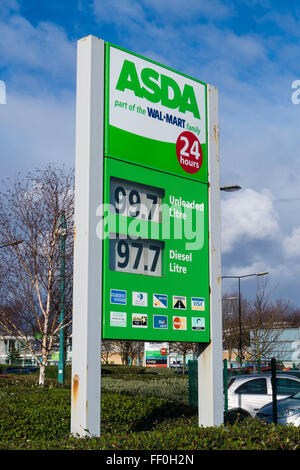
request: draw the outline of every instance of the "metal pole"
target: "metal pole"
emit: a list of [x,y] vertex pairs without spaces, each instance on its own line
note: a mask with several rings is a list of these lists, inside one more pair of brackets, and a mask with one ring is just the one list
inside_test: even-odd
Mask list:
[[275,358],[272,358],[271,361],[271,370],[272,378],[271,376],[272,390],[272,396],[273,414],[273,423],[276,424],[277,424],[277,392],[276,373],[276,362]]
[[[66,230],[66,226],[65,213],[63,212],[61,217],[60,234],[60,297],[60,311],[59,322],[62,327],[65,315],[65,250]],[[58,375],[58,383],[64,383],[65,369],[64,346],[64,342],[65,330],[61,327],[59,334],[59,352]]]
[[224,397],[224,403],[225,413],[229,412],[228,411],[228,374],[227,363],[227,359],[224,359],[223,362],[223,379]]
[[241,311],[241,302],[240,283],[240,276],[238,279],[238,290],[239,308],[239,357],[240,365],[242,368],[242,330]]

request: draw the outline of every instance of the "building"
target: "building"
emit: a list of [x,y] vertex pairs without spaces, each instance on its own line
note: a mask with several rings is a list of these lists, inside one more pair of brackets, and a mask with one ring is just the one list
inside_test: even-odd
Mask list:
[[[37,364],[31,352],[23,343],[21,336],[19,339],[13,336],[2,334],[0,337],[0,364],[19,364],[23,366],[27,366]],[[48,361],[48,365],[58,365],[59,357],[58,347],[54,347],[49,356]],[[66,364],[71,363],[71,347],[67,344],[66,359]]]
[[[287,367],[300,367],[300,328],[287,328],[285,329],[275,328],[271,330],[261,330],[261,336],[265,344],[263,348],[267,353],[261,353],[261,361],[268,361],[272,358],[282,362]],[[252,331],[250,334],[250,341],[254,342],[255,333]]]
[[5,335],[0,335],[0,364],[14,364],[18,363],[22,365],[29,365],[36,364],[29,349],[24,346],[21,340],[13,336]]

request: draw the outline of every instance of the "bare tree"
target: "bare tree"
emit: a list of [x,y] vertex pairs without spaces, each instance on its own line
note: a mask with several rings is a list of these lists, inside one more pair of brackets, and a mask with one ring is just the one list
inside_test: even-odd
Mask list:
[[121,356],[122,364],[124,365],[128,364],[130,358],[131,364],[132,364],[134,359],[137,358],[143,349],[143,343],[138,341],[129,341],[125,340],[123,341],[117,341],[113,344],[115,344],[116,352],[120,354]]
[[246,349],[248,354],[252,360],[259,361],[263,359],[270,358],[276,353],[279,353],[279,346],[278,339],[283,329],[289,326],[288,318],[292,310],[289,302],[284,302],[280,299],[273,302],[270,301],[271,288],[269,286],[269,282],[267,278],[262,278],[258,283],[257,288],[256,297],[248,314],[247,321],[247,328],[249,332],[250,341]]
[[115,342],[110,340],[102,340],[101,345],[101,359],[107,366],[109,363],[109,359],[111,354],[113,354],[116,350]]
[[282,329],[286,328],[287,324],[283,320],[283,312],[278,301],[274,304],[271,304],[262,321],[259,321],[257,312],[254,310],[250,316],[249,314],[248,324],[250,339],[249,345],[247,347],[248,356],[254,361],[258,361],[270,359],[276,354],[277,358],[280,359],[279,354],[284,354],[285,351],[282,350],[282,345],[279,339],[282,333]]
[[170,342],[169,345],[170,349],[170,353],[174,352],[180,355],[182,355],[183,359],[183,368],[182,373],[185,374],[186,362],[186,358],[187,354],[190,354],[194,352],[195,348],[195,343],[187,342]]
[[[270,299],[275,287],[270,286],[269,278],[262,277],[257,280],[257,289],[255,298],[252,302],[241,297],[241,318],[242,348],[243,356],[252,361],[260,361],[264,359],[271,359],[275,354],[278,359],[285,354],[284,346],[279,340],[283,329],[293,327],[299,327],[299,310],[293,308],[290,303],[279,299],[272,301]],[[238,297],[236,293],[223,295],[223,348],[228,350],[229,360],[233,351],[238,351],[239,339],[239,324]]]
[[[239,321],[239,310],[238,293],[231,293],[223,296],[222,301],[223,323],[223,349],[227,350],[229,361],[231,360],[233,352],[237,353],[239,350],[240,344],[242,344],[242,355],[244,355],[246,346],[249,345],[248,317],[250,309],[250,303],[245,298],[241,296],[241,318]],[[242,335],[241,342],[240,339],[240,335]],[[241,329],[240,326],[240,321],[241,323]]]
[[[73,236],[74,184],[73,170],[68,171],[64,168],[58,169],[51,165],[42,170],[37,170],[24,176],[20,175],[13,181],[7,180],[0,194],[0,242],[7,245],[0,250],[1,281],[0,294],[0,324],[3,330],[19,339],[31,352],[40,368],[39,383],[44,386],[46,364],[60,329],[70,325],[71,315]],[[61,257],[60,248],[61,222],[63,213],[66,221],[68,233],[65,244],[65,283],[64,287],[65,305],[65,319],[61,323],[59,319],[61,292]],[[18,244],[12,243],[18,240],[23,242]]]
[[291,311],[287,319],[290,328],[296,328],[300,326],[300,310],[298,309],[293,309],[292,313]]

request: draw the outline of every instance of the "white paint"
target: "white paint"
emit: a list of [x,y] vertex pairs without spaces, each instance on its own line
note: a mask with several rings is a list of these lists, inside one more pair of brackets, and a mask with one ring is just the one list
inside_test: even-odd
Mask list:
[[222,424],[224,407],[223,402],[223,381],[222,344],[222,319],[221,296],[221,248],[220,225],[220,194],[219,171],[219,134],[218,111],[218,92],[216,88],[208,85],[208,163],[209,185],[209,230],[210,282],[211,291],[210,298],[210,319],[211,339],[210,343],[198,358],[198,414],[199,426],[213,426]]
[[100,436],[100,422],[101,338],[102,272],[101,268],[102,252],[102,241],[96,236],[96,209],[103,201],[102,189],[103,185],[103,125],[104,107],[104,42],[97,38],[89,36],[78,41],[77,61],[76,144],[75,180],[75,234],[74,257],[73,313],[72,362],[72,392],[71,433],[83,437],[87,435]]

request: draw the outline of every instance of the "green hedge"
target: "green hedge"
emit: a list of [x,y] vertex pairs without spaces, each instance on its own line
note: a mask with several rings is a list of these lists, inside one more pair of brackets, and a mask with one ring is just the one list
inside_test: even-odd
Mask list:
[[16,376],[6,379],[0,377],[0,442],[18,439],[22,440],[29,439],[38,439],[42,441],[47,440],[51,435],[51,439],[60,438],[68,434],[70,423],[70,393],[66,389],[60,388],[54,388],[49,382],[48,387],[42,388],[37,385],[37,377],[33,377]]
[[92,437],[81,439],[70,436],[70,388],[58,388],[56,380],[47,379],[45,388],[40,388],[37,384],[37,378],[33,376],[20,376],[0,379],[0,449],[54,449],[157,450],[239,450],[243,449],[254,450],[300,450],[300,427],[268,425],[252,418],[238,424],[207,428],[197,427],[197,412],[192,408],[181,403],[167,399],[151,397],[134,396],[111,393],[102,393],[102,431],[100,439]]
[[[180,423],[172,423],[168,422],[161,424],[155,429],[148,432],[133,433],[129,434],[122,433],[119,435],[104,436],[101,441],[98,441],[102,449],[127,450],[202,450],[300,450],[300,430],[289,426],[282,426],[268,425],[253,418],[249,418],[241,424],[230,426],[209,427],[209,428],[198,427],[192,419],[190,423],[185,419]],[[97,442],[93,444],[97,448]]]
[[167,399],[183,403],[187,405],[189,404],[188,388],[188,381],[173,377],[156,380],[152,378],[151,380],[136,380],[138,379],[126,380],[123,378],[112,378],[108,376],[104,376],[102,379],[102,392],[112,392],[135,396],[137,395],[147,397],[167,398]]

